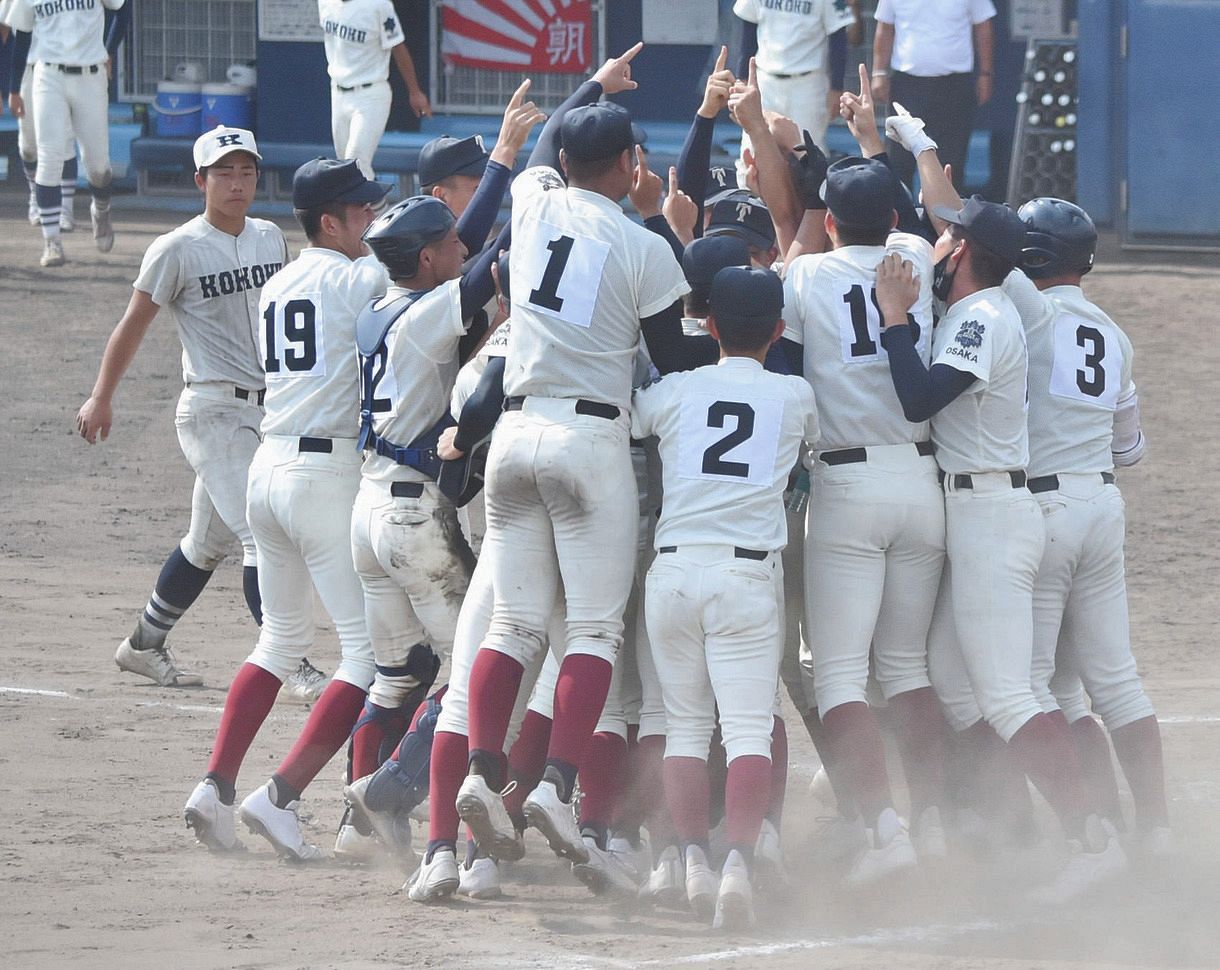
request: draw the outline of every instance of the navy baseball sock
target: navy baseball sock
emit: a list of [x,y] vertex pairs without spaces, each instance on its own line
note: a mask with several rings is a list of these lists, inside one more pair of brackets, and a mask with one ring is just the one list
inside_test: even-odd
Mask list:
[[36,182],[35,189],[40,215],[42,234],[45,239],[57,238],[60,234],[60,227],[59,222],[61,213],[62,193],[60,185],[46,186]]
[[550,783],[556,787],[560,800],[566,803],[570,802],[575,785],[578,768],[570,763],[556,758],[549,758],[541,781]]
[[78,165],[77,160],[75,156],[64,162],[61,179],[61,206],[63,211],[72,212],[74,203],[78,174]]
[[270,795],[273,803],[278,809],[286,809],[289,804],[300,799],[301,792],[286,782],[279,773],[272,774]]
[[258,584],[258,571],[257,566],[248,566],[243,566],[243,591],[247,606],[256,623],[261,626],[262,622],[261,596]]
[[477,749],[471,749],[468,762],[470,770],[482,776],[490,788],[494,791],[500,791],[505,787],[506,759],[502,752]]
[[429,840],[427,845],[425,857],[425,862],[430,862],[434,856],[435,852],[443,848],[447,848],[454,853],[456,859],[456,840],[442,839]]
[[110,202],[112,194],[112,184],[109,176],[107,176],[107,181],[103,184],[90,183],[90,189],[95,207],[99,211],[107,211],[110,207]]
[[132,645],[136,649],[152,649],[161,647],[171,629],[198,597],[212,576],[212,572],[195,566],[183,554],[180,547],[176,547],[166,561],[159,575],[153,592],[139,621]]
[[217,789],[219,798],[222,803],[226,805],[232,805],[235,800],[235,782],[220,776],[215,772],[210,771],[205,774],[205,779],[213,782]]

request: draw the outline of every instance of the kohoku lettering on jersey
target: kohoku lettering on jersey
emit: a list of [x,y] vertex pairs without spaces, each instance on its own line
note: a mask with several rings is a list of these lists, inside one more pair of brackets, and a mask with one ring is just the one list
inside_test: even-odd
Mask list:
[[891,377],[887,353],[881,341],[881,317],[876,298],[876,267],[890,251],[912,262],[920,285],[919,296],[910,313],[917,352],[925,364],[930,362],[932,338],[932,247],[919,236],[892,232],[885,246],[846,246],[826,253],[801,255],[789,265],[785,280],[785,337],[803,345],[803,369],[817,396],[822,437],[815,445],[820,451],[928,440],[928,422],[912,423],[905,419]]
[[659,436],[664,498],[655,545],[728,544],[754,549],[779,550],[788,542],[782,498],[787,480],[804,444],[818,438],[818,417],[814,392],[803,378],[769,373],[755,359],[732,357],[691,371],[673,373],[635,393],[632,416],[632,437]]
[[356,317],[369,302],[385,293],[390,283],[383,265],[370,255],[354,261],[331,249],[308,247],[265,286],[260,299],[260,349],[266,373],[265,415],[261,426],[264,434],[356,439],[359,429],[360,396],[358,356],[355,335]]
[[802,74],[814,71],[826,71],[828,67],[828,39],[830,35],[854,22],[854,15],[845,0],[736,0],[733,10],[739,18],[757,25],[758,51],[756,59],[759,69],[774,74]]
[[173,231],[157,238],[146,252],[134,288],[147,294],[157,306],[171,309],[183,348],[183,378],[186,383],[222,382],[250,390],[264,388],[264,361],[259,345],[259,296],[264,285],[287,262],[287,246],[281,229],[269,221],[247,218],[241,234],[235,237],[212,226],[201,214]]
[[388,0],[319,0],[318,8],[330,78],[334,84],[350,87],[387,80],[389,67],[390,51],[405,40],[393,3]]
[[[16,30],[32,33],[32,45],[36,45],[38,60],[71,66],[89,66],[103,63],[107,58],[103,35],[105,10],[117,10],[123,6],[124,0],[12,0],[6,15],[6,22]],[[34,51],[31,47],[31,64]]]
[[1086,299],[1080,286],[1054,286],[1041,291],[1021,272],[1013,271],[1002,286],[1019,311],[1026,335],[1029,355],[1029,474],[1033,477],[1055,474],[1103,472],[1113,469],[1112,452],[1114,413],[1121,398],[1134,394],[1132,345],[1124,332],[1098,307]]
[[588,190],[566,187],[558,171],[540,166],[525,170],[513,182],[512,246],[510,252],[513,305],[505,386],[506,394],[590,399],[627,408],[630,404],[632,366],[640,336],[640,320],[664,310],[690,290],[670,247],[658,236],[628,219],[614,201]]

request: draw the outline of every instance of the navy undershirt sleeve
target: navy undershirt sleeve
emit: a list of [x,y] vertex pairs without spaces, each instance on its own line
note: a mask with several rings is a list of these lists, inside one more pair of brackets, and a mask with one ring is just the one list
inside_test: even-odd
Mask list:
[[[477,310],[482,309],[495,294],[494,280],[491,274],[491,265],[497,258],[500,251],[508,247],[511,231],[510,225],[506,225],[492,244],[484,248],[462,277],[459,286],[461,297],[461,306],[462,320],[471,319]],[[486,320],[484,319],[482,332],[486,332]]]
[[935,363],[929,370],[920,358],[914,344],[909,326],[897,326],[884,329],[880,338],[888,356],[892,379],[906,419],[912,422],[926,421],[970,387],[976,380],[976,376],[942,363]]
[[488,359],[486,366],[474,391],[462,407],[453,444],[459,450],[467,454],[480,441],[490,434],[496,423],[503,407],[505,358],[497,356]]
[[644,220],[644,226],[654,233],[662,237],[670,246],[677,260],[681,263],[684,251],[684,247],[663,215],[656,215]]
[[108,24],[105,35],[105,47],[109,56],[113,58],[126,35],[131,18],[131,11],[134,0],[129,0],[116,11],[107,11],[107,18]]
[[742,20],[742,30],[741,49],[738,59],[735,73],[738,78],[747,78],[749,73],[749,59],[757,53],[758,46],[757,37],[757,24],[749,21]]
[[702,237],[705,191],[711,159],[711,152],[715,121],[696,114],[682,147],[677,163],[679,189],[688,195],[699,206],[694,231],[696,237]]
[[803,377],[803,346],[786,337],[782,337],[772,346],[772,351],[777,351],[783,355],[789,369],[785,372]]
[[499,213],[512,174],[510,169],[494,161],[489,161],[477,188],[466,209],[457,221],[458,235],[470,253],[481,251]]
[[[14,45],[11,63],[10,86],[10,92],[20,92],[22,79],[27,65],[32,36],[31,32],[14,31]],[[32,105],[26,106],[27,111],[32,111]]]
[[829,41],[829,86],[832,90],[841,91],[845,89],[844,84],[847,60],[847,27],[843,27],[831,34]]

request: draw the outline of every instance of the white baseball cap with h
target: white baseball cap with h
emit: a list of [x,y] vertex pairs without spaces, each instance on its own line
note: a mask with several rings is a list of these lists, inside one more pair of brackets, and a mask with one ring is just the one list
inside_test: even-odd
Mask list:
[[195,142],[193,148],[193,158],[196,170],[216,164],[223,156],[235,151],[246,151],[260,161],[262,157],[258,152],[253,132],[243,129],[219,125],[214,129],[204,133]]

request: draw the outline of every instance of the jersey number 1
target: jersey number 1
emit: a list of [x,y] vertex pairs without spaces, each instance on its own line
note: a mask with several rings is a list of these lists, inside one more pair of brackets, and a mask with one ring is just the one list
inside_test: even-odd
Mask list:
[[551,254],[538,287],[530,292],[529,302],[557,313],[561,312],[564,300],[558,296],[558,288],[575,241],[573,237],[561,236],[547,243],[547,248]]
[[[856,283],[844,294],[843,301],[849,307],[854,340],[850,347],[851,357],[870,357],[878,354],[878,347],[870,332],[870,313],[865,299],[863,287]],[[918,343],[920,336],[920,328],[911,312],[907,316],[913,342]],[[869,300],[876,312],[876,318],[879,326],[882,315],[874,288],[870,288]]]

